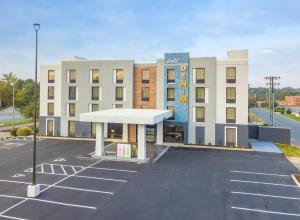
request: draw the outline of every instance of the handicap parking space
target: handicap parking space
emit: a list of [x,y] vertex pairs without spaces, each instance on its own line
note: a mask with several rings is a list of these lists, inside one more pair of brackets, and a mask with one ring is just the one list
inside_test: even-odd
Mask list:
[[231,170],[230,173],[229,185],[230,187],[229,204],[232,211],[232,215],[237,219],[291,219],[300,218],[300,190],[292,180],[289,174],[278,172],[277,173],[271,172],[264,172],[252,170]]
[[[0,179],[0,202],[0,214],[0,218],[9,219],[46,219],[45,215],[49,219],[83,219],[97,210],[101,207],[113,197],[117,196],[117,194],[122,188],[130,180],[132,176],[136,175],[143,164],[127,162],[105,161],[101,159],[79,159],[73,156],[72,157],[56,158],[51,158],[41,163],[36,166],[37,180],[41,187],[41,194],[36,198],[30,198],[26,197],[26,187],[31,183],[32,167],[26,168],[15,174],[13,173],[9,176],[2,176]],[[34,213],[33,209],[39,211]]]

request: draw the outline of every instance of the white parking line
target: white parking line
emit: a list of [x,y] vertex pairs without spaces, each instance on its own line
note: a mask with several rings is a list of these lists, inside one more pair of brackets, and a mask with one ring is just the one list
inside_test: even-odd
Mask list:
[[51,165],[51,169],[52,175],[54,173],[54,169],[52,163]]
[[66,175],[61,173],[53,173],[43,172],[45,173],[37,172],[38,173],[48,175],[54,175],[70,177],[85,178],[90,179],[103,180],[108,181],[121,182],[126,183],[127,181],[128,180],[119,179],[107,178],[99,177],[87,176],[81,175],[77,175],[79,172],[84,171],[82,170],[80,171],[79,171],[75,173],[70,175]]
[[131,170],[117,169],[108,168],[102,167],[90,167],[87,169],[91,169],[106,170],[111,171],[126,172],[131,173],[135,173],[138,171]]
[[[71,175],[69,175],[53,184],[50,186],[49,186],[39,192],[41,193],[45,191],[53,186],[54,186],[63,181],[73,176],[74,176],[79,173],[86,169],[87,168],[83,169]],[[103,161],[103,159],[100,160],[88,166],[89,167],[91,167]]]
[[12,206],[5,210],[0,213],[0,215],[1,215],[7,212],[17,206],[25,202],[26,201],[28,200],[26,199],[25,199],[21,201]]
[[[114,194],[113,192],[106,191],[94,190],[79,188],[63,186],[61,186],[57,185],[52,187],[57,188],[58,188],[74,190],[78,191],[91,192],[105,194],[115,195]],[[18,181],[6,180],[0,179],[0,182],[3,182],[16,183],[29,185],[32,183],[28,182]],[[50,184],[40,184],[38,185],[45,186],[50,186]]]
[[289,197],[283,196],[273,195],[265,194],[253,193],[241,192],[237,192],[233,191],[230,193],[235,194],[247,195],[256,196],[263,197],[278,198],[283,199],[296,200],[300,200],[300,198],[298,197]]
[[294,216],[298,216],[299,218],[300,214],[294,213],[276,212],[278,211],[270,211],[258,209],[254,209],[239,207],[230,207],[233,209],[248,211],[256,212],[265,213],[273,214],[282,215]]
[[67,173],[63,166],[61,164],[60,166],[63,171],[66,176],[67,174]]
[[278,176],[285,177],[289,177],[289,175],[276,174],[270,173],[260,173],[254,172],[244,171],[232,170],[229,172],[236,173],[251,174],[259,175],[263,175]]
[[27,220],[29,219],[15,217],[6,215],[0,215],[0,217],[7,218],[8,219],[21,220]]
[[230,180],[231,182],[246,183],[256,184],[269,185],[278,186],[293,187],[298,188],[298,186],[290,184],[281,184],[277,183],[263,182],[252,181],[238,180],[232,179],[234,180]]
[[[0,194],[0,197],[8,198],[19,199],[26,200],[24,201],[23,201],[24,203],[27,200],[36,201],[47,203],[56,204],[66,206],[82,208],[91,209],[96,210],[97,208],[97,207],[81,205],[74,204],[68,203],[59,202],[48,200],[33,198],[23,197],[19,196],[15,196]],[[16,207],[16,205],[13,206]],[[21,204],[20,202],[19,204]]]
[[[86,167],[78,165],[62,164],[52,164],[55,165],[59,165],[66,166],[83,169],[85,168],[92,169],[107,170],[112,171],[127,172],[131,173],[135,173],[138,172],[134,170],[120,169],[109,168],[103,167]],[[42,164],[51,165],[50,163],[49,163],[44,163]]]

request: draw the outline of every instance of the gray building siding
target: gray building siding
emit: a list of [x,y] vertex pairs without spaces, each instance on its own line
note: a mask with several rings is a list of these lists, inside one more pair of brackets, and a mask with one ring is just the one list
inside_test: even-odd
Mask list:
[[205,127],[199,126],[197,126],[196,129],[196,135],[195,144],[204,144],[205,136]]
[[89,122],[84,122],[76,121],[75,124],[75,136],[78,137],[91,137],[91,123]]
[[225,144],[225,128],[226,126],[231,127],[236,127],[237,129],[237,145],[240,146],[248,146],[249,142],[249,137],[248,139],[249,131],[248,125],[234,124],[221,124],[217,123],[216,125],[215,123],[215,135],[216,145],[220,146],[224,146]]
[[47,122],[46,124],[47,119],[54,119],[54,136],[60,136],[61,119],[60,117],[43,116],[40,116],[39,121],[39,133],[43,135],[46,135],[47,133],[46,129],[48,128],[46,126]]

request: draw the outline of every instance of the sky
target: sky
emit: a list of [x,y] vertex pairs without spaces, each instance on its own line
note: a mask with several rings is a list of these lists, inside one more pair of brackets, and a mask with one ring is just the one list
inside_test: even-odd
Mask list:
[[92,0],[81,1],[69,0],[0,0],[0,73],[14,72],[20,78],[34,78],[35,35],[32,23],[39,22],[41,26],[39,33],[39,64],[57,64],[63,56],[77,56],[89,59],[133,59],[137,62],[154,62],[168,52],[189,52],[191,57],[208,56],[215,56],[221,59],[226,58],[226,51],[234,49],[249,49],[249,83],[251,87],[265,86],[264,76],[269,75],[280,76],[281,87],[300,87],[300,0],[294,0],[197,0],[193,1],[185,0]]

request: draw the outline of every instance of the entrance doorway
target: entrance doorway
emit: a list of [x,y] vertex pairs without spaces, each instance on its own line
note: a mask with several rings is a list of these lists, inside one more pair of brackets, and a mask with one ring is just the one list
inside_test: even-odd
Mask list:
[[237,128],[235,127],[225,127],[225,145],[228,146],[237,146]]
[[47,136],[53,136],[54,134],[54,120],[52,119],[47,119]]
[[164,142],[177,143],[184,143],[184,126],[180,125],[170,124],[164,124]]
[[109,123],[108,126],[108,138],[111,139],[122,139],[123,131],[123,124],[117,123]]

